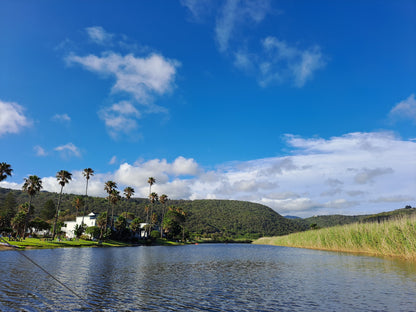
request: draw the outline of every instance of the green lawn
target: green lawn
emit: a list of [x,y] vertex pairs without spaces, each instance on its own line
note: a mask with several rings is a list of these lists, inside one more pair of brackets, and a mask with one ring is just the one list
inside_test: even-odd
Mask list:
[[3,238],[13,246],[17,246],[21,248],[51,248],[74,247],[96,247],[100,246],[109,247],[116,247],[129,246],[131,245],[126,243],[115,241],[111,241],[111,240],[103,242],[100,244],[97,242],[80,239],[78,240],[65,240],[57,241],[59,240],[50,241],[42,239],[36,238],[27,238],[21,241],[11,241],[9,242],[8,238]]

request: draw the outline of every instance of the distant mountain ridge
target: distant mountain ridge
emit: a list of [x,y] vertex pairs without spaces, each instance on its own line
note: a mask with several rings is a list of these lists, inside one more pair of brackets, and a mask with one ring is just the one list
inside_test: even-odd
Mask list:
[[[416,214],[416,208],[408,207],[372,215],[347,216],[343,215],[327,215],[302,218],[291,216],[282,216],[269,207],[259,204],[245,201],[229,200],[169,200],[168,205],[181,206],[188,215],[186,228],[190,233],[204,237],[218,238],[218,239],[243,237],[248,238],[257,238],[263,236],[277,236],[307,230],[313,227],[328,227],[359,222],[379,222],[403,216]],[[149,204],[149,200],[144,198],[132,198],[128,201],[123,198],[117,205],[114,212],[116,215],[126,211],[133,213],[144,221],[146,217],[145,206]],[[35,207],[35,216],[39,216],[40,210],[49,199],[57,203],[58,193],[42,191],[34,197],[32,203]],[[68,194],[63,194],[62,199],[61,210],[64,220],[73,220],[75,215],[75,208],[72,204],[73,198],[80,195]],[[0,188],[0,213],[7,195],[10,191],[15,198],[18,205],[28,201],[28,195],[22,191]],[[108,203],[105,198],[88,196],[87,212],[93,211],[99,213],[106,211]],[[160,215],[162,205],[155,205],[155,212]]]

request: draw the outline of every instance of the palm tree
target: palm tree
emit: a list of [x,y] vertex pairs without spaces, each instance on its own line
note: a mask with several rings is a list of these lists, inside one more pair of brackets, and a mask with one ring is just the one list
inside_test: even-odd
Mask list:
[[110,199],[109,199],[112,205],[112,219],[111,226],[113,229],[114,225],[114,208],[119,200],[121,199],[121,196],[119,195],[119,191],[115,189],[114,188],[111,192],[110,196],[109,194]]
[[22,190],[28,193],[29,197],[29,206],[31,206],[32,199],[34,195],[39,192],[42,188],[42,181],[38,176],[34,175],[24,179],[24,183],[22,187]]
[[54,240],[56,234],[56,230],[57,220],[59,215],[59,211],[61,200],[63,188],[71,179],[72,181],[72,174],[69,172],[65,170],[59,170],[61,171],[57,172],[56,177],[58,181],[61,186],[61,188],[59,196],[58,203],[56,211],[54,225],[53,229],[53,233],[52,240]]
[[85,194],[86,198],[83,211],[82,224],[84,223],[84,218],[87,204],[88,190],[88,184],[90,177],[94,175],[94,170],[90,168],[86,168],[83,170],[83,174],[86,179],[86,192]]
[[148,223],[149,219],[149,214],[150,208],[147,204],[144,209],[145,209],[146,215],[146,223]]
[[163,221],[166,210],[166,205],[168,200],[168,196],[166,194],[162,194],[159,198],[160,203],[163,205],[162,208],[162,214],[160,226],[161,232],[160,230],[161,238],[163,238]]
[[156,181],[154,177],[149,177],[147,182],[149,183],[149,198],[151,193],[152,193],[151,190],[152,185],[156,183]]
[[[24,183],[22,187],[23,191],[27,192],[29,196],[29,210],[30,210],[32,199],[34,195],[39,192],[42,188],[42,181],[39,177],[35,175],[32,175],[27,178],[24,179]],[[29,220],[27,219],[25,223],[24,231],[23,234],[25,234],[26,230],[26,225]],[[26,214],[27,218],[29,217],[29,214]]]
[[[153,215],[154,204],[158,201],[158,194],[154,192],[152,192],[149,196],[149,198],[151,202],[151,212],[150,214],[152,218],[151,223],[154,224]],[[150,229],[148,230],[150,231]],[[150,232],[148,233],[150,234]]]
[[108,197],[107,197],[109,204],[107,207],[107,212],[106,217],[107,215],[106,225],[105,227],[107,230],[108,226],[109,210],[109,206],[111,202],[111,196],[110,196],[113,190],[117,188],[117,186],[116,182],[110,180],[105,183],[104,190],[108,193]]
[[[135,191],[134,190],[132,187],[126,187],[124,190],[124,194],[128,202],[131,197],[132,196],[133,196]],[[125,217],[127,221],[127,210],[128,206],[126,205]]]
[[[77,196],[73,198],[73,202],[72,203],[73,205],[76,209],[76,216],[75,220],[77,218],[78,214],[79,208],[83,206],[85,207],[85,202],[83,197],[81,196]],[[85,211],[85,208],[84,209]],[[83,217],[84,219],[84,216]]]
[[11,176],[12,174],[13,169],[11,169],[11,165],[4,162],[1,162],[0,165],[0,181],[6,180],[7,176]]

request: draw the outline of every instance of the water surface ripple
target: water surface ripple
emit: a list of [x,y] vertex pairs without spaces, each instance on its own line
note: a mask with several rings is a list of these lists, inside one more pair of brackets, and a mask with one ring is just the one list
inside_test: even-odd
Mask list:
[[28,250],[23,252],[84,299],[78,298],[14,250],[0,252],[1,265],[0,270],[0,311],[222,311],[416,311],[416,264],[396,260],[329,252],[269,246],[234,244],[203,244],[173,247],[154,246],[150,247],[59,249],[43,250]]

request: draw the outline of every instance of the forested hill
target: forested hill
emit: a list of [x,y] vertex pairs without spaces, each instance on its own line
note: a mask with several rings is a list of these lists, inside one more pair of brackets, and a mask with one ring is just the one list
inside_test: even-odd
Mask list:
[[[286,219],[267,206],[249,202],[228,200],[169,200],[167,204],[183,208],[187,215],[186,228],[192,234],[221,239],[228,237],[232,238],[241,237],[254,238],[262,236],[273,236],[286,234],[307,229],[307,225],[299,223]],[[114,211],[116,215],[126,211],[145,220],[146,216],[145,206],[150,204],[148,199],[133,198],[129,200],[123,199],[117,205]],[[43,210],[47,201],[57,203],[58,194],[42,191],[34,197],[32,203],[35,208],[35,216],[46,216]],[[63,193],[60,216],[65,220],[72,220],[75,216],[75,208],[72,202],[77,195]],[[0,188],[0,210],[5,206],[6,198],[11,193],[17,205],[28,201],[28,195],[22,191]],[[87,212],[93,211],[99,213],[106,211],[108,204],[106,198],[94,197],[88,197],[87,204]],[[154,210],[160,217],[162,206],[160,203],[155,205]]]
[[309,227],[323,228],[360,222],[362,223],[369,222],[381,222],[399,218],[406,217],[413,215],[416,215],[416,208],[412,208],[411,206],[407,206],[404,208],[398,209],[386,212],[370,215],[358,215],[354,216],[338,215],[328,215],[316,216],[303,219],[294,219],[293,221],[297,222]]
[[175,205],[183,207],[185,211],[189,211],[189,231],[196,233],[217,233],[230,234],[230,236],[240,235],[255,236],[256,234],[261,236],[282,235],[294,232],[301,231],[307,229],[304,225],[296,223],[283,217],[270,208],[260,204],[242,201],[226,200],[196,200],[192,201],[173,201]]

